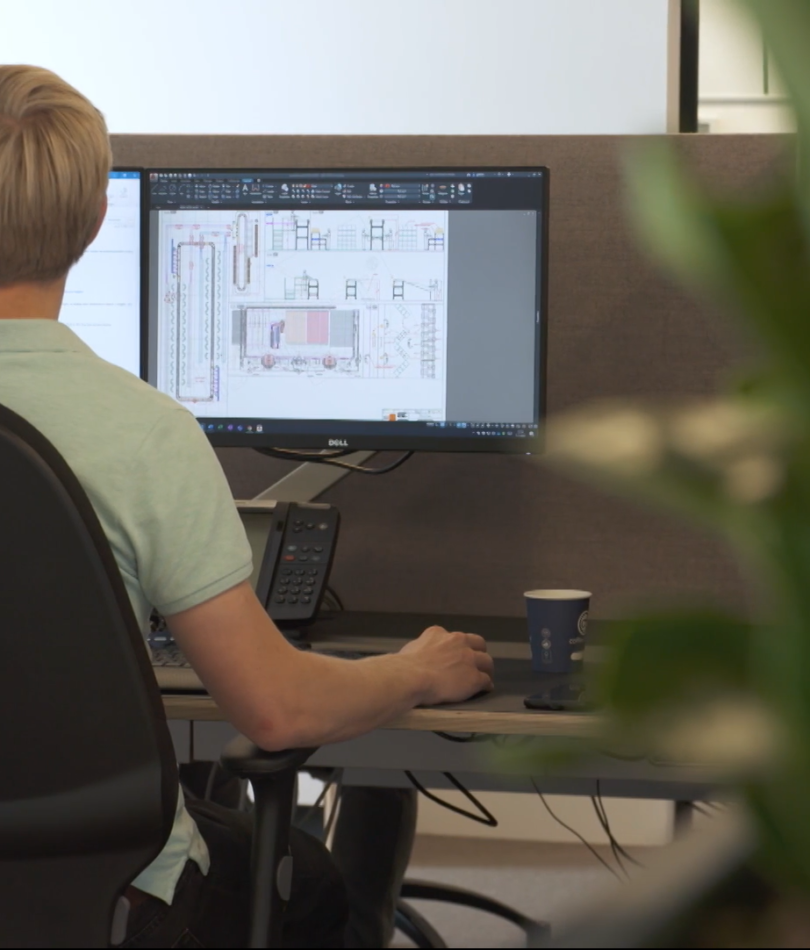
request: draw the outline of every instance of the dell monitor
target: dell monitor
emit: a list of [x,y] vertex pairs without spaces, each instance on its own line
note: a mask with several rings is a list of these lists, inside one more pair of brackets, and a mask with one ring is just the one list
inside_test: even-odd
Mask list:
[[142,369],[142,306],[145,296],[142,291],[142,171],[135,169],[115,169],[110,172],[107,191],[108,206],[105,218],[98,235],[69,273],[59,320],[73,330],[98,356],[140,377]]
[[149,278],[147,380],[191,411],[214,445],[290,449],[420,449],[531,453],[538,451],[544,410],[549,175],[546,168],[464,168],[258,170],[148,169]]

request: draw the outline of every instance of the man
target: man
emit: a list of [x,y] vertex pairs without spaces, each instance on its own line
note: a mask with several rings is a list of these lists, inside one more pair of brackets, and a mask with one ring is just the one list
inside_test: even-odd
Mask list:
[[[382,725],[417,705],[461,700],[492,686],[492,662],[481,637],[432,627],[397,654],[349,662],[298,651],[281,636],[250,588],[251,553],[222,470],[192,415],[129,374],[99,359],[58,320],[67,272],[91,242],[104,219],[110,151],[104,118],[83,96],[49,71],[25,66],[0,66],[0,402],[29,420],[50,439],[82,482],[105,530],[142,630],[154,606],[166,617],[173,634],[228,719],[259,746],[273,750],[346,740]],[[234,823],[180,795],[172,835],[158,858],[136,878],[128,892],[134,904],[126,946],[244,946],[246,927],[249,836]],[[346,906],[340,878],[320,844],[298,833],[293,840],[297,872],[285,920],[285,941],[291,946],[342,946]]]

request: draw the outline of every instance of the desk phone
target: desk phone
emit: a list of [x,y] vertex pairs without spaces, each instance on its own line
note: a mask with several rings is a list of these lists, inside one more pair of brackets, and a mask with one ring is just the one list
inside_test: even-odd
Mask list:
[[339,510],[327,504],[311,503],[238,501],[237,506],[253,550],[254,572],[251,581],[258,598],[276,624],[281,628],[311,623],[316,617],[328,579],[334,556],[340,521]]

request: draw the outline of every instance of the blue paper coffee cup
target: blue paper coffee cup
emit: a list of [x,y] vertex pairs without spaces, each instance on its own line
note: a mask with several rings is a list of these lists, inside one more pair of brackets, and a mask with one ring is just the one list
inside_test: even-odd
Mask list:
[[535,590],[525,592],[526,605],[533,672],[566,673],[580,670],[582,666],[591,593],[579,590]]

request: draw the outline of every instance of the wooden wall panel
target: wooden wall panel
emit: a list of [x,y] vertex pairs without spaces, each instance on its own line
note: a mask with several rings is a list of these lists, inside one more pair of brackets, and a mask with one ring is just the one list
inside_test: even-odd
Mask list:
[[[628,601],[658,595],[674,598],[706,594],[728,603],[744,598],[747,585],[718,541],[670,518],[580,485],[526,458],[423,453],[390,475],[373,479],[353,474],[334,487],[325,499],[338,504],[345,520],[332,581],[350,608],[518,615],[522,610],[522,591],[531,587],[579,586],[594,591],[593,616],[617,616]],[[119,164],[218,167],[310,167],[508,164],[547,164],[551,170],[549,405],[551,412],[594,397],[621,395],[662,398],[713,393],[742,352],[733,323],[718,310],[679,291],[638,249],[623,216],[622,155],[639,140],[620,137],[409,137],[113,136],[114,157]],[[670,136],[693,171],[734,191],[750,189],[785,168],[794,145],[788,136]],[[291,467],[249,451],[230,449],[218,452],[237,498],[253,495]]]

